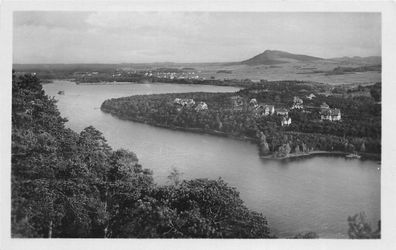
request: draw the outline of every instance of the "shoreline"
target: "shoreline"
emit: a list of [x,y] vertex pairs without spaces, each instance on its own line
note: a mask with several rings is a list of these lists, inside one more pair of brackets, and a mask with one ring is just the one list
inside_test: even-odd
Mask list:
[[291,159],[302,158],[310,156],[321,155],[325,155],[344,156],[350,154],[349,152],[335,151],[313,150],[315,151],[313,151],[302,153],[292,153],[285,156],[280,156],[280,157],[272,155],[259,156],[263,159],[278,160],[284,160]]
[[273,155],[261,156],[260,157],[260,158],[270,160],[289,160],[302,158],[306,158],[316,156],[324,155],[329,156],[333,155],[334,156],[345,156],[351,153],[347,152],[337,151],[327,151],[316,150],[312,151],[303,153],[293,153],[289,154],[286,156],[278,157]]
[[[229,87],[242,88],[246,88],[250,86],[247,84],[241,83],[239,83],[225,82],[221,80],[214,80],[219,82],[217,82],[195,81],[197,82],[192,81],[186,82],[174,81],[170,81],[166,79],[164,79],[164,81],[159,80],[151,81],[104,81],[82,82],[75,79],[73,79],[69,80],[71,81],[78,85],[109,85],[126,84],[130,83],[135,84],[142,84],[151,83],[156,84],[156,83],[177,84],[186,84],[199,85],[220,86]],[[256,84],[253,83],[252,82],[251,86]]]
[[190,133],[201,134],[212,135],[226,138],[235,139],[241,141],[246,141],[254,143],[258,143],[259,141],[258,139],[250,137],[234,135],[219,131],[215,130],[206,130],[199,128],[186,128],[175,126],[169,126],[161,124],[153,123],[137,118],[133,118],[118,116],[106,110],[101,108],[101,111],[105,113],[109,114],[119,119],[129,121],[140,123],[156,127],[158,127],[175,131],[192,132]]
[[[162,124],[153,123],[146,121],[142,119],[118,116],[106,110],[101,108],[102,112],[109,114],[119,119],[129,121],[136,122],[156,127],[178,131],[189,132],[197,134],[203,134],[216,136],[254,143],[258,146],[259,140],[260,139],[243,136],[234,135],[219,131],[215,130],[206,130],[199,128],[186,128],[174,126],[170,126]],[[286,156],[278,157],[273,154],[264,156],[259,154],[259,157],[264,160],[268,160],[285,161],[294,160],[318,156],[345,156],[352,153],[351,152],[335,151],[314,150],[309,152],[301,153],[291,153]],[[368,160],[377,161],[381,162],[381,155],[376,154],[372,153],[358,153],[362,157],[358,160]]]
[[[314,150],[314,151],[302,153],[292,153],[286,156],[279,157],[273,156],[275,155],[260,156],[261,159],[270,160],[279,160],[284,161],[297,159],[306,158],[317,156],[341,156],[345,157],[347,155],[351,154],[351,152],[335,151],[330,151]],[[358,154],[362,157],[356,160],[366,160],[377,161],[381,162],[381,155],[376,154],[372,153],[360,153]],[[350,159],[353,160],[355,159]]]
[[54,83],[54,81],[62,80],[71,82],[77,85],[86,86],[98,86],[119,85],[123,85],[144,84],[167,84],[188,85],[199,85],[206,86],[227,87],[232,87],[238,89],[243,89],[250,86],[247,86],[242,84],[238,85],[232,84],[218,84],[200,83],[188,82],[184,83],[178,82],[171,82],[155,81],[151,82],[149,81],[145,82],[133,81],[108,81],[86,82],[81,82],[77,81],[74,79],[54,79],[50,82],[46,84]]

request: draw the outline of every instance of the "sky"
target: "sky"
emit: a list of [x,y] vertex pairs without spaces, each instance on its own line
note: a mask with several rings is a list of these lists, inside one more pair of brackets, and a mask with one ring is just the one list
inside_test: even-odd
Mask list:
[[259,12],[125,12],[18,11],[14,13],[13,40],[13,63],[136,63],[169,62],[191,63],[196,62],[229,62],[245,60],[268,49],[327,58],[347,56],[381,56],[381,16],[377,13],[321,13],[285,12],[279,13]]

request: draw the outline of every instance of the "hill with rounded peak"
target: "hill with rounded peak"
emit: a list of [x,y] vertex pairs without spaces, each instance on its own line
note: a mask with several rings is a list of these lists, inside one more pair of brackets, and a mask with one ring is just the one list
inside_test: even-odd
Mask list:
[[254,65],[268,65],[279,64],[298,61],[299,62],[306,62],[318,60],[322,60],[322,58],[305,55],[298,54],[294,54],[287,52],[275,50],[266,50],[266,51],[247,60],[241,62],[241,64]]

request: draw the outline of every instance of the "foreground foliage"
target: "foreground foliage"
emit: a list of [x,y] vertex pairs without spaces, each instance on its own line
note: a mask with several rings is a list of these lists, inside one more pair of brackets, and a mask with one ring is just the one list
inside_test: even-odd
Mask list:
[[185,181],[174,176],[172,185],[158,186],[153,181],[152,172],[140,165],[135,154],[126,150],[113,150],[100,132],[91,126],[78,133],[64,127],[66,119],[61,117],[53,99],[46,96],[38,79],[33,76],[28,75],[13,79],[12,92],[12,173],[11,179],[12,199],[11,230],[13,237],[77,237],[131,237],[146,238],[150,237],[161,238],[167,237],[184,238],[269,238],[270,234],[266,219],[260,214],[249,210],[240,198],[238,192],[220,179],[216,180],[200,179]]
[[378,228],[374,231],[369,223],[368,224],[367,218],[364,212],[360,212],[360,213],[348,217],[348,221],[349,227],[348,234],[351,239],[377,239],[381,238],[381,221],[378,221],[377,227]]

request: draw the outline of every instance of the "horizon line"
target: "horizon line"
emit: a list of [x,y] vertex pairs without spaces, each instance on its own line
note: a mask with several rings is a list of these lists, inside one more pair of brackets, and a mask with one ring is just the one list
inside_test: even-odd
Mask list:
[[329,60],[343,58],[361,58],[378,57],[382,57],[382,52],[380,55],[360,56],[346,56],[330,57],[326,58],[313,55],[303,54],[302,54],[298,52],[292,52],[275,49],[266,49],[266,50],[255,55],[251,56],[247,59],[246,59],[239,61],[225,61],[203,62],[177,62],[173,61],[151,62],[68,62],[70,63],[55,62],[39,63],[41,62],[29,63],[12,62],[13,65],[18,64],[33,64],[37,65],[44,64],[219,64],[224,63],[222,64],[231,63],[240,63],[244,61],[248,60],[263,53],[267,51],[272,51],[283,52],[292,54],[297,55],[302,55],[316,57],[320,58],[316,60]]

